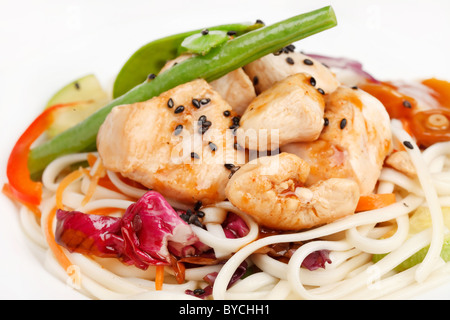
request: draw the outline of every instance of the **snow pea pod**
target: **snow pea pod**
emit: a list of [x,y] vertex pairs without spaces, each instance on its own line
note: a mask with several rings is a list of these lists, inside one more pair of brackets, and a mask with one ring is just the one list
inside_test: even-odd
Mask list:
[[[168,60],[171,60],[177,57],[181,43],[190,36],[201,33],[204,29],[199,29],[165,37],[151,42],[141,47],[134,53],[131,56],[123,66],[116,77],[113,87],[113,98],[116,98],[126,93],[131,89],[145,81],[148,75],[153,74],[157,74]],[[263,27],[265,25],[257,21],[255,24],[247,23],[231,24],[208,27],[207,30],[214,31],[225,31],[223,32],[233,31],[238,36],[250,31]]]
[[182,62],[160,74],[150,81],[143,82],[97,111],[85,120],[31,150],[28,160],[28,166],[31,174],[35,175],[42,171],[51,161],[60,156],[66,154],[91,150],[95,150],[97,133],[101,125],[112,108],[119,105],[145,101],[181,84],[200,78],[210,81],[217,79],[232,71],[268,54],[272,53],[289,44],[335,26],[337,22],[332,6],[327,6],[313,11],[298,15],[271,25],[251,31],[229,41],[218,47],[214,48],[207,54],[203,56],[199,55]]

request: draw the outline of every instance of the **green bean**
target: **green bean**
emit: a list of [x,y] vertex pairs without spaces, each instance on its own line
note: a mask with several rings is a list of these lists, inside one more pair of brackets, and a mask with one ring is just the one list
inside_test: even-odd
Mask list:
[[227,42],[220,46],[212,49],[209,53],[204,56],[199,55],[184,61],[158,75],[153,80],[144,82],[113,101],[77,125],[65,131],[31,150],[28,161],[29,170],[32,175],[39,174],[51,161],[60,156],[66,154],[91,150],[95,150],[97,132],[108,114],[114,106],[136,102],[145,101],[181,84],[200,78],[210,81],[217,79],[232,71],[268,54],[272,53],[287,45],[304,38],[335,26],[337,22],[333,9],[329,6],[287,19],[269,26],[254,30]]

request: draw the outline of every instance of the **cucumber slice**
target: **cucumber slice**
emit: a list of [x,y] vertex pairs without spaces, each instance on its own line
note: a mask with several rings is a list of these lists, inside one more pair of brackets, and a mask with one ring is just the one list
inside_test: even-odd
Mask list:
[[101,85],[96,76],[91,73],[68,84],[59,90],[47,103],[46,108],[56,104],[75,102],[80,102],[79,104],[66,108],[56,110],[54,114],[55,119],[52,125],[46,131],[47,135],[51,138],[73,126],[85,119],[97,110],[102,107],[110,101],[108,95]]

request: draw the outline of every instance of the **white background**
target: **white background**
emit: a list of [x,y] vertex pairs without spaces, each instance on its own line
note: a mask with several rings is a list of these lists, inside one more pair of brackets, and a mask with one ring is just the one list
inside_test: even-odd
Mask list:
[[[304,51],[353,58],[362,62],[367,72],[382,80],[436,77],[450,80],[450,0],[405,1],[393,0],[371,1],[330,0],[324,1],[279,0],[275,1],[257,0],[232,0],[220,1],[192,0],[188,1],[92,0],[0,0],[0,131],[2,152],[0,156],[0,184],[6,181],[5,169],[8,155],[17,138],[42,109],[49,97],[62,86],[79,77],[91,73],[96,74],[106,88],[110,89],[115,76],[129,56],[142,45],[154,39],[182,31],[226,23],[253,21],[260,19],[268,24],[327,5],[332,5],[337,16],[339,26],[297,43],[297,48]],[[0,195],[0,299],[55,299],[78,298],[77,294],[45,271],[40,260],[40,253],[27,242],[20,229],[16,207],[4,195]],[[420,298],[450,298],[450,285]]]

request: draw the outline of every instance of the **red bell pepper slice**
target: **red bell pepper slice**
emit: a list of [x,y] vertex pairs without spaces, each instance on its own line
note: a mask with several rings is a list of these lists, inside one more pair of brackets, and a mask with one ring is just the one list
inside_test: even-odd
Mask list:
[[34,181],[31,179],[28,167],[28,157],[31,146],[36,139],[40,137],[43,132],[53,123],[53,118],[54,111],[63,107],[68,107],[81,103],[79,102],[57,104],[46,109],[35,119],[20,137],[13,148],[8,160],[7,167],[7,176],[9,184],[9,192],[21,202],[33,206],[40,205],[42,193],[42,183]]

